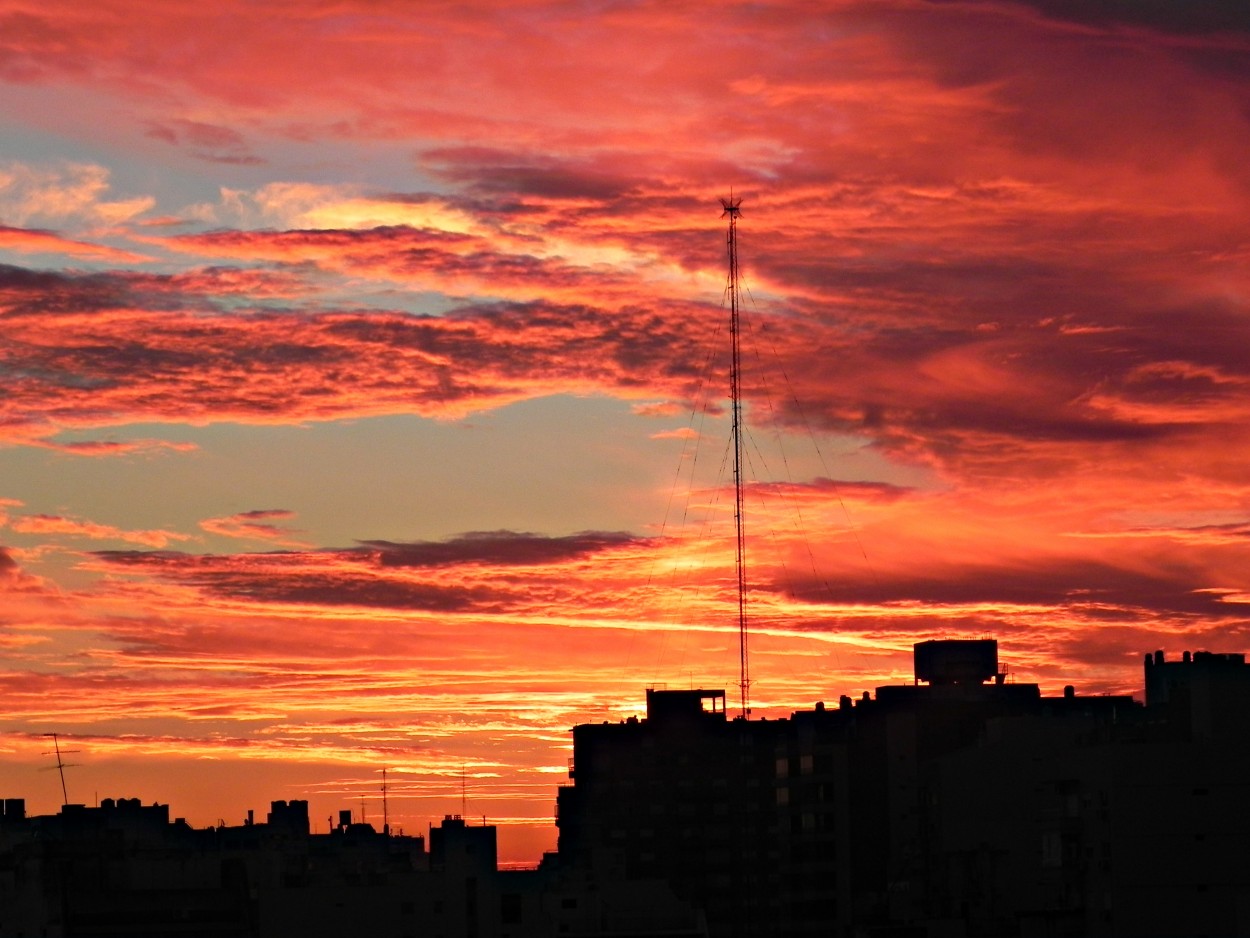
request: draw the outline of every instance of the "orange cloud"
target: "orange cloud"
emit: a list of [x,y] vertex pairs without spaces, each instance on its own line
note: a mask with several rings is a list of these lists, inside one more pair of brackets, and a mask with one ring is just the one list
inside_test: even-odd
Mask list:
[[293,548],[307,547],[312,545],[293,539],[292,535],[298,533],[295,529],[271,522],[291,519],[295,517],[294,511],[279,510],[254,510],[225,517],[206,519],[199,522],[200,528],[209,533],[237,539],[270,541],[279,546]]
[[19,500],[4,498],[0,498],[0,527],[8,523],[9,518],[8,509],[18,507],[22,507],[24,503]]
[[45,514],[15,516],[9,520],[9,527],[18,533],[79,537],[97,540],[114,540],[156,548],[162,548],[173,542],[191,540],[190,536],[163,530],[125,530],[109,525],[104,525],[84,520]]

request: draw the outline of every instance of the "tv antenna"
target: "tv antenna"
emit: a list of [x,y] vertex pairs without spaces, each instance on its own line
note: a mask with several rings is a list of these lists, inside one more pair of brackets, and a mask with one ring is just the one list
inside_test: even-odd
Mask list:
[[387,767],[382,767],[382,783],[381,788],[383,812],[383,826],[382,831],[384,835],[389,836],[390,831],[389,824],[388,802],[387,798],[388,794],[387,779]]
[[58,769],[63,795],[62,807],[68,804],[68,799],[64,774],[64,768],[77,766],[77,764],[63,762],[63,755],[79,752],[81,750],[67,750],[63,751],[59,749],[58,733],[48,733],[43,735],[53,738],[54,750],[42,753],[44,755],[55,755],[56,761],[55,766],[45,767],[45,771],[54,768]]
[[743,455],[741,389],[741,326],[739,310],[739,273],[736,230],[742,198],[733,198],[732,189],[729,197],[720,199],[722,218],[728,217],[727,245],[728,269],[726,290],[729,296],[731,347],[730,388],[731,410],[731,439],[733,452],[734,504],[736,551],[737,599],[740,664],[739,686],[742,718],[746,720],[750,716],[749,694],[748,640],[746,610],[747,584],[744,527],[744,503],[742,469]]

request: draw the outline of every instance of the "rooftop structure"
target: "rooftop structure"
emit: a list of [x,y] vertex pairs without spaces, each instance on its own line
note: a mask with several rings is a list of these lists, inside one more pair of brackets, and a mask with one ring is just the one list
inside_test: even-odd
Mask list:
[[936,640],[917,643],[913,650],[915,675],[917,680],[933,684],[980,684],[992,679],[1001,684],[1006,672],[999,672],[997,641],[992,639],[972,640]]

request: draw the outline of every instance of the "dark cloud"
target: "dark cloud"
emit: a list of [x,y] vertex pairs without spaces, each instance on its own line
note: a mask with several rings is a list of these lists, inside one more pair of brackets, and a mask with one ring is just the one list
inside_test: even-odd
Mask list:
[[[497,531],[470,533],[442,542],[363,541],[359,548],[307,552],[290,551],[229,555],[198,555],[175,551],[97,551],[92,555],[109,565],[143,569],[161,578],[202,590],[206,595],[265,603],[287,603],[448,612],[480,612],[524,605],[531,601],[523,586],[515,587],[483,573],[480,568],[550,567],[648,541],[634,535],[612,532],[587,532],[561,537]],[[448,571],[452,574],[422,579],[403,570]],[[272,518],[275,512],[259,511],[238,517]],[[458,581],[455,568],[477,568]]]
[[125,277],[109,274],[77,274],[31,269],[0,263],[0,321],[7,317],[36,313],[87,312],[115,307],[133,294]]
[[811,602],[954,605],[971,605],[1000,611],[984,613],[988,617],[1010,619],[1012,610],[1023,607],[1052,607],[1057,613],[1071,609],[1083,620],[1145,621],[1166,618],[1202,617],[1212,622],[1250,620],[1250,602],[1229,602],[1206,590],[1209,576],[1196,561],[1189,566],[1177,560],[1165,572],[1141,572],[1106,562],[1080,559],[1038,560],[1028,565],[972,563],[955,567],[912,570],[896,574],[879,571],[869,576],[773,584],[774,588]]
[[[383,225],[359,229],[295,229],[276,231],[220,230],[199,234],[174,236],[169,243],[204,248],[224,249],[223,253],[237,252],[242,255],[254,252],[281,258],[285,253],[293,253],[302,248],[319,248],[334,249],[361,246],[374,249],[374,258],[378,250],[392,249],[411,252],[449,248],[458,245],[479,243],[478,239],[461,233],[402,225]],[[431,201],[427,196],[414,196],[412,201],[417,203]],[[438,254],[430,253],[424,256],[435,258]]]
[[398,543],[386,541],[361,541],[362,545],[377,549],[380,564],[384,567],[436,567],[467,564],[498,566],[526,566],[558,563],[591,555],[602,551],[646,543],[646,539],[625,532],[586,532],[560,537],[505,531],[471,532],[447,541]]
[[465,185],[470,192],[495,195],[504,194],[521,199],[532,197],[547,200],[590,200],[609,204],[638,194],[638,179],[625,177],[610,171],[601,171],[548,157],[533,156],[518,160],[518,153],[477,147],[427,149],[421,156],[421,163],[444,179]]
[[[208,596],[259,603],[304,604],[334,607],[384,608],[414,611],[455,612],[490,609],[510,598],[505,591],[479,586],[463,586],[392,579],[377,575],[366,551],[320,552],[310,564],[303,555],[295,552],[235,555],[195,555],[172,551],[98,551],[93,555],[111,565],[144,569],[164,579],[200,589]],[[325,563],[333,554],[340,564]]]
[[373,579],[331,578],[320,580],[313,576],[282,577],[236,575],[212,576],[191,582],[218,596],[267,603],[307,604],[334,607],[342,606],[446,613],[490,610],[504,605],[511,597],[504,592],[482,587],[462,587],[415,583],[381,581]]
[[866,502],[893,502],[914,492],[914,488],[883,482],[848,480],[839,480],[822,477],[817,477],[806,483],[751,482],[747,485],[752,489],[785,497],[806,495],[827,496],[848,496]]
[[1185,35],[1250,32],[1250,6],[1240,0],[1018,0],[1049,17],[1100,26],[1123,25],[1140,26],[1164,32]]

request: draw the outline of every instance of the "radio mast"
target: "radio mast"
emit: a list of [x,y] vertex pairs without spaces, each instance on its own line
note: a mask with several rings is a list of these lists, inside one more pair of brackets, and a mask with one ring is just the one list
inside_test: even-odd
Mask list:
[[739,273],[737,251],[736,228],[740,212],[741,198],[734,198],[731,191],[730,197],[719,199],[723,209],[722,218],[728,217],[727,246],[728,261],[727,292],[729,297],[731,346],[730,390],[732,422],[731,433],[733,452],[734,506],[736,544],[737,606],[739,634],[740,670],[739,686],[742,718],[746,720],[750,716],[749,697],[748,638],[746,612],[746,593],[747,587],[743,508],[744,504],[742,469],[743,440],[742,435],[740,322],[739,307]]
[[63,762],[63,755],[79,752],[81,750],[60,750],[59,745],[58,733],[47,733],[43,735],[52,738],[54,743],[54,752],[44,752],[43,755],[56,755],[56,762],[54,766],[48,768],[55,768],[58,770],[63,796],[63,805],[68,804],[68,799],[64,774],[64,768],[76,766],[76,764]]

